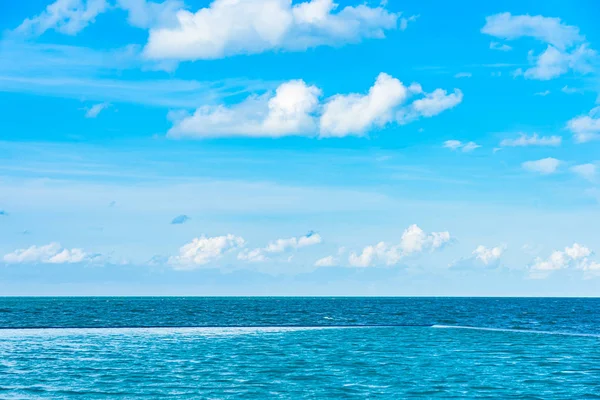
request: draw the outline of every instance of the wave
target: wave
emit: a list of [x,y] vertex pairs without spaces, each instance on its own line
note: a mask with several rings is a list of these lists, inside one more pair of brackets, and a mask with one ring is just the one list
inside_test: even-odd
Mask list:
[[600,334],[586,333],[579,333],[559,331],[544,331],[534,330],[518,329],[502,328],[482,327],[470,326],[448,325],[432,325],[431,328],[444,329],[458,329],[473,330],[482,331],[501,332],[524,333],[534,334],[557,335],[569,336],[586,337],[591,337],[600,338]]
[[429,327],[432,325],[381,325],[356,324],[352,325],[307,325],[285,326],[269,325],[271,326],[153,326],[149,327],[139,326],[104,327],[0,327],[0,337],[12,336],[67,335],[108,335],[131,334],[150,334],[155,335],[182,334],[208,336],[242,335],[247,334],[272,333],[280,333],[313,330],[347,329],[383,328],[424,326]]

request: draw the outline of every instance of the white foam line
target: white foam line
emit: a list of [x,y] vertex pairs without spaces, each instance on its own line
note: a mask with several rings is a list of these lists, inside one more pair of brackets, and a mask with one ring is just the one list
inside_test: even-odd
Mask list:
[[86,328],[28,328],[6,329],[0,330],[0,337],[29,336],[102,335],[121,335],[125,334],[136,335],[163,335],[176,334],[214,336],[221,336],[251,334],[262,333],[275,333],[332,329],[361,328],[360,326],[355,327],[347,326],[342,327],[330,326],[325,326],[319,327],[316,326],[312,327],[156,327],[146,328],[142,327]]
[[557,335],[569,336],[586,337],[591,337],[600,338],[600,334],[574,333],[568,332],[546,331],[529,330],[521,329],[497,328],[481,327],[469,326],[447,325],[432,325],[432,328],[445,329],[458,329],[473,330],[482,331],[501,332],[524,333],[536,334]]

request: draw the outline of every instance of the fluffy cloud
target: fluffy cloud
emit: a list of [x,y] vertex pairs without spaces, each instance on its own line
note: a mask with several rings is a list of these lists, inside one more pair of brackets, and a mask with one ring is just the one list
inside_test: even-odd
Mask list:
[[323,112],[320,119],[320,130],[322,136],[341,137],[353,133],[359,134],[374,125],[383,126],[394,118],[393,111],[397,106],[406,100],[410,92],[420,92],[420,87],[416,86],[407,88],[398,80],[382,72],[377,78],[375,83],[369,90],[368,94],[364,95],[359,94],[339,95],[334,96],[325,103]]
[[89,24],[93,22],[98,15],[106,11],[109,6],[106,0],[58,0],[47,6],[43,12],[32,18],[25,19],[20,26],[16,28],[15,33],[19,34],[36,36],[42,34],[48,30],[52,29],[64,34],[74,35],[81,31]]
[[449,266],[456,269],[467,268],[476,268],[480,267],[493,268],[497,267],[502,256],[507,247],[503,245],[489,248],[480,244],[471,254],[469,257],[460,259]]
[[11,253],[4,255],[3,260],[7,263],[34,263],[53,264],[76,263],[83,262],[90,259],[91,256],[79,248],[69,249],[64,248],[58,243],[54,242],[47,245],[39,246],[32,246],[26,249],[18,249]]
[[[321,90],[315,86],[307,85],[303,80],[294,80],[283,83],[274,92],[259,96],[251,96],[242,102],[232,106],[221,105],[200,107],[191,115],[176,113],[170,114],[174,124],[168,133],[169,137],[177,138],[188,137],[198,138],[243,136],[252,137],[277,137],[297,135],[324,137],[342,137],[350,135],[361,136],[369,130],[394,122],[402,124],[424,117],[431,117],[455,106],[462,101],[462,92],[457,89],[450,94],[440,88],[431,93],[424,93],[420,85],[412,84],[408,86],[387,74],[381,72],[367,94],[335,95],[320,102]],[[405,103],[410,96],[421,96],[409,104]]]
[[432,251],[441,247],[451,240],[449,232],[434,232],[430,234],[426,234],[423,230],[416,225],[410,225],[404,232],[398,244],[389,244],[384,242],[380,242],[375,245],[365,247],[360,254],[353,252],[349,255],[348,261],[351,266],[356,267],[368,267],[376,264],[395,265],[404,257],[426,251]]
[[591,181],[595,181],[595,179],[597,175],[597,168],[595,164],[588,163],[586,164],[576,165],[572,167],[571,166],[571,171],[576,174],[587,180]]
[[548,80],[564,74],[571,70],[580,73],[585,74],[593,71],[593,64],[597,58],[597,53],[589,47],[584,38],[577,27],[565,24],[558,18],[551,18],[542,16],[518,15],[514,16],[509,13],[502,13],[486,17],[486,23],[481,32],[504,40],[512,40],[524,37],[534,38],[543,43],[547,44],[547,49],[537,56],[533,51],[529,51],[529,59],[533,66],[522,73],[520,69],[516,75],[523,74],[527,79]]
[[446,148],[453,150],[459,150],[459,149],[463,152],[470,152],[476,149],[482,147],[476,143],[472,141],[465,143],[458,140],[448,140],[444,142],[443,147]]
[[581,143],[600,139],[600,107],[596,107],[590,111],[588,115],[582,115],[572,119],[567,123],[567,127],[573,134],[576,142]]
[[546,136],[540,137],[536,132],[530,136],[526,135],[528,134],[521,133],[518,138],[514,139],[505,139],[501,141],[500,146],[503,147],[516,147],[539,146],[557,146],[561,145],[562,141],[562,137],[558,136]]
[[570,70],[583,74],[589,73],[593,71],[593,61],[597,55],[595,51],[589,48],[585,43],[570,52],[566,52],[558,49],[552,46],[548,46],[544,52],[537,56],[530,50],[529,57],[534,66],[528,69],[524,72],[524,76],[529,79],[548,80],[555,78],[566,73]]
[[600,271],[600,264],[589,259],[593,252],[588,248],[575,242],[572,247],[567,247],[562,251],[555,250],[547,259],[536,258],[530,266],[530,276],[533,278],[544,278],[555,271],[573,268],[581,270],[590,273]]
[[266,247],[243,251],[238,254],[238,259],[251,262],[260,262],[268,260],[268,255],[271,254],[282,253],[322,243],[322,238],[318,233],[310,232],[304,236],[278,239],[270,242]]
[[169,132],[169,137],[201,137],[205,138],[225,136],[276,137],[304,134],[308,132],[314,132],[316,127],[313,115],[319,103],[320,89],[314,86],[307,86],[303,80],[294,80],[282,84],[278,87],[272,97],[268,95],[250,97],[241,103],[230,107],[222,106],[204,106],[197,109],[193,115],[174,119],[175,124]]
[[[389,12],[383,7],[370,7],[364,4],[354,7],[349,6],[340,9],[332,0],[313,0],[292,5],[292,0],[249,0],[243,1],[215,0],[207,7],[194,12],[181,9],[175,15],[176,23],[169,26],[157,27],[150,30],[149,39],[144,51],[147,58],[154,59],[190,60],[221,58],[237,54],[252,54],[275,50],[284,50],[295,51],[323,45],[335,45],[358,42],[364,38],[384,38],[386,30],[397,29],[399,14]],[[400,25],[405,28],[408,20]]]
[[100,113],[101,112],[106,109],[110,106],[110,103],[99,103],[101,104],[96,104],[89,108],[86,112],[85,117],[88,118],[96,118]]
[[337,265],[339,262],[335,257],[331,256],[327,256],[317,260],[314,264],[314,266],[319,267],[328,267]]
[[238,249],[244,246],[245,242],[243,238],[229,234],[224,236],[210,237],[202,236],[199,238],[195,238],[189,243],[181,247],[179,251],[179,255],[175,256],[169,257],[168,262],[174,269],[185,270],[191,270],[218,260],[227,252]]
[[546,158],[534,161],[529,161],[522,163],[522,167],[527,170],[532,172],[536,172],[542,174],[551,174],[556,172],[561,163],[561,161],[554,158]]

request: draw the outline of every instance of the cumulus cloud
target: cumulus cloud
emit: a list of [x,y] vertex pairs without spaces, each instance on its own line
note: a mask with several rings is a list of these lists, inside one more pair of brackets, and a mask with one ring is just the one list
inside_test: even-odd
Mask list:
[[441,247],[448,243],[451,239],[449,232],[435,232],[428,234],[416,225],[412,225],[404,231],[399,243],[395,244],[389,244],[384,242],[380,242],[375,245],[368,246],[363,249],[361,253],[352,252],[349,256],[348,261],[351,267],[368,267],[381,264],[391,266],[396,264],[405,257],[427,251],[432,251]]
[[[340,8],[331,0],[315,0],[292,4],[292,0],[248,0],[244,1],[214,0],[208,7],[192,12],[182,9],[178,10],[175,16],[177,22],[169,26],[156,27],[150,30],[148,41],[143,53],[150,59],[192,60],[220,58],[237,54],[252,54],[276,50],[299,51],[318,46],[360,42],[364,38],[384,38],[387,30],[397,29],[400,14],[388,12],[383,6],[371,7],[365,4]],[[408,19],[401,24],[401,28],[406,28]]]
[[551,273],[559,270],[572,269],[578,269],[590,273],[600,271],[600,264],[589,259],[593,252],[588,248],[575,242],[571,247],[567,247],[562,251],[556,250],[546,259],[537,257],[529,267],[530,277],[535,278],[545,278]]
[[571,171],[576,174],[585,179],[592,182],[595,181],[597,174],[597,166],[594,164],[588,163],[586,164],[582,164],[571,167]]
[[[244,136],[249,137],[279,137],[297,135],[323,138],[328,137],[361,136],[366,134],[370,129],[379,128],[393,122],[404,124],[422,117],[432,117],[447,109],[452,108],[462,101],[462,92],[457,89],[449,94],[440,88],[426,94],[418,84],[405,85],[397,79],[382,72],[366,94],[339,94],[320,101],[322,93],[320,89],[301,80],[294,80],[283,83],[274,92],[258,96],[252,96],[237,104],[229,106],[224,105],[199,107],[191,116],[185,113],[171,113],[171,119],[174,125],[168,132],[168,136],[174,138],[200,138]],[[409,97],[418,97],[413,103],[406,104]]]
[[554,158],[545,158],[539,160],[533,161],[529,161],[522,163],[522,167],[526,170],[539,173],[544,175],[555,173],[562,162]]
[[479,245],[471,254],[469,257],[463,258],[451,264],[450,267],[455,269],[468,268],[476,268],[480,267],[489,268],[493,268],[497,267],[503,254],[506,250],[506,246],[502,245],[489,248],[483,245]]
[[443,147],[454,151],[456,150],[460,150],[463,152],[470,152],[476,149],[482,147],[476,143],[472,141],[468,142],[462,142],[458,140],[448,140],[444,142]]
[[238,249],[244,246],[245,240],[241,237],[236,236],[232,234],[228,234],[223,236],[210,237],[202,236],[194,239],[180,248],[178,255],[169,257],[168,262],[174,269],[185,270],[192,270],[220,259],[224,254],[230,251]]
[[81,31],[89,24],[93,22],[98,15],[104,12],[110,7],[106,0],[58,0],[47,6],[45,10],[37,16],[25,19],[15,30],[15,33],[28,36],[36,36],[41,35],[49,30],[55,30],[61,33],[69,35],[74,35]]
[[88,118],[96,118],[101,112],[109,107],[110,107],[110,103],[100,103],[94,105],[88,109],[86,110],[85,117]]
[[567,127],[573,134],[576,142],[583,143],[600,139],[600,107],[596,107],[590,111],[588,115],[581,115],[568,121]]
[[90,259],[91,256],[79,248],[68,249],[61,246],[60,243],[55,242],[47,245],[39,246],[34,245],[28,248],[15,250],[14,252],[4,255],[3,260],[7,263],[11,264],[30,263],[55,264],[76,263],[83,262]]
[[223,105],[215,106],[204,106],[197,109],[193,115],[174,120],[175,124],[169,132],[169,137],[200,137],[204,138],[225,136],[276,137],[309,134],[314,133],[316,129],[315,119],[313,115],[319,104],[320,89],[314,86],[310,86],[301,80],[293,80],[282,84],[276,90],[274,95],[252,96],[239,104],[229,107]]
[[585,74],[593,71],[598,54],[590,48],[583,35],[579,33],[579,28],[564,23],[558,18],[552,18],[539,15],[535,16],[525,15],[512,15],[507,12],[486,17],[486,23],[481,32],[504,40],[513,40],[524,37],[532,37],[548,46],[541,54],[536,55],[533,50],[529,52],[529,61],[533,66],[525,71],[519,70],[517,74],[529,79],[546,80],[553,79],[570,71]]
[[239,253],[237,259],[250,262],[258,262],[267,261],[270,254],[283,253],[322,243],[322,238],[318,233],[310,232],[304,236],[287,238],[277,239],[268,243],[268,245],[263,248],[257,248],[250,250],[245,250]]
[[340,262],[333,256],[327,256],[317,260],[314,264],[314,266],[319,267],[328,267],[337,265]]
[[183,224],[190,220],[191,219],[189,216],[182,214],[172,219],[171,224]]
[[530,61],[535,65],[524,72],[524,78],[542,80],[549,80],[565,74],[570,70],[583,74],[591,73],[594,70],[593,63],[597,55],[595,51],[589,48],[586,44],[582,44],[572,51],[568,52],[562,51],[552,46],[548,46],[546,50],[537,56],[530,50],[529,57]]
[[518,138],[512,139],[503,139],[500,143],[500,147],[517,147],[540,146],[560,146],[562,142],[562,137],[558,136],[540,136],[536,133],[531,134],[533,135],[528,135],[524,133],[520,133]]

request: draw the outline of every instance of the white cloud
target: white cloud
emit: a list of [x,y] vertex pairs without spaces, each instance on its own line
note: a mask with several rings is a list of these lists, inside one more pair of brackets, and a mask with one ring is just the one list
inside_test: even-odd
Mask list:
[[458,140],[448,140],[444,142],[443,146],[444,148],[448,148],[454,151],[459,149],[463,152],[470,152],[476,149],[482,147],[476,143],[472,141],[464,143]]
[[283,253],[322,243],[322,237],[317,233],[311,232],[306,235],[298,237],[284,238],[271,241],[265,248],[257,248],[250,250],[244,250],[238,254],[238,259],[241,260],[251,262],[261,262],[269,260],[268,255],[273,254]]
[[562,137],[558,136],[544,136],[540,137],[537,133],[534,133],[530,136],[524,133],[520,133],[518,138],[514,139],[505,139],[500,142],[500,147],[516,147],[539,146],[560,146],[562,142]]
[[320,89],[314,86],[307,86],[303,80],[293,80],[279,85],[272,97],[267,95],[249,97],[242,103],[229,107],[221,105],[217,106],[204,106],[197,109],[193,115],[177,119],[169,132],[169,137],[208,137],[231,136],[275,137],[304,134],[308,132],[315,132],[316,128],[313,115],[319,103]]
[[295,237],[284,239],[278,239],[269,243],[265,249],[266,252],[271,253],[279,253],[284,252],[289,250],[293,250],[308,246],[319,244],[323,241],[321,237],[318,233],[312,233],[299,237]]
[[489,48],[493,50],[504,51],[511,51],[512,49],[512,47],[506,44],[495,42],[492,41],[490,44]]
[[522,167],[527,170],[532,172],[536,172],[542,174],[551,174],[556,172],[561,163],[561,161],[554,158],[546,158],[534,161],[529,161],[522,163]]
[[572,247],[566,247],[564,251],[555,251],[546,259],[537,257],[530,266],[530,276],[533,278],[546,278],[551,272],[572,268],[579,269],[585,271],[595,271],[600,269],[600,265],[588,258],[594,253],[590,249],[575,242]]
[[532,37],[548,45],[546,50],[539,55],[535,55],[533,51],[529,51],[529,59],[532,67],[524,71],[520,69],[515,72],[515,76],[523,75],[527,79],[547,80],[555,78],[566,73],[571,70],[578,73],[585,74],[593,71],[597,53],[591,49],[577,27],[564,24],[559,18],[552,18],[541,16],[520,15],[514,16],[509,13],[502,13],[487,17],[485,25],[482,29],[482,33],[508,40],[512,40],[524,37]]
[[537,56],[530,50],[529,57],[534,66],[526,70],[524,73],[525,78],[541,80],[550,80],[566,73],[570,70],[584,74],[589,73],[593,71],[593,61],[598,54],[593,50],[588,48],[586,44],[583,44],[571,52],[562,51],[550,45],[544,52]]
[[102,111],[106,109],[110,106],[110,103],[100,103],[94,105],[88,109],[87,110],[85,116],[87,118],[96,118],[100,113]]
[[394,118],[393,111],[398,105],[405,101],[411,93],[417,93],[421,91],[420,86],[416,85],[407,88],[399,80],[381,72],[374,84],[366,95],[357,94],[341,95],[334,96],[325,103],[323,113],[320,119],[320,128],[322,136],[329,137],[341,137],[351,134],[360,134],[373,126],[382,126],[388,123]]
[[365,247],[360,254],[353,252],[349,255],[348,261],[351,267],[368,267],[376,264],[395,265],[404,257],[426,251],[431,251],[440,248],[451,240],[449,232],[434,232],[430,234],[426,234],[423,230],[416,225],[410,225],[404,232],[398,244],[388,244],[384,242],[379,242],[378,244]]
[[[284,50],[295,51],[323,45],[336,45],[359,42],[362,38],[384,38],[386,30],[397,29],[399,14],[388,12],[383,6],[373,7],[362,4],[355,7],[348,6],[340,9],[332,0],[315,0],[294,4],[289,0],[248,0],[244,1],[214,0],[208,7],[200,9],[194,13],[181,8],[176,14],[176,23],[170,26],[156,27],[150,30],[148,42],[144,51],[147,57],[153,59],[191,60],[220,58],[237,54],[252,54],[275,50]],[[408,19],[400,26],[406,28]]]
[[201,236],[200,238],[195,238],[189,243],[181,247],[179,251],[179,255],[169,257],[168,262],[174,269],[185,270],[197,269],[200,266],[208,264],[221,258],[226,252],[243,247],[245,243],[244,238],[229,234],[228,235],[212,237]]
[[513,40],[522,37],[532,37],[561,49],[567,48],[584,39],[580,34],[577,27],[564,24],[560,18],[553,18],[541,16],[519,15],[514,16],[507,12],[486,17],[486,24],[482,29],[482,33],[508,40]]
[[[394,122],[402,124],[424,117],[431,117],[457,105],[462,99],[462,92],[456,88],[454,93],[448,94],[443,89],[437,89],[430,93],[424,93],[420,85],[414,83],[408,86],[387,74],[381,72],[367,94],[334,95],[320,102],[321,90],[315,86],[310,86],[300,80],[294,80],[281,84],[274,93],[268,93],[261,96],[251,96],[242,102],[231,106],[220,105],[199,107],[193,115],[175,113],[171,114],[174,125],[167,135],[174,138],[189,137],[198,138],[243,136],[252,137],[278,137],[294,135],[317,137],[342,137],[350,135],[362,136],[369,130]],[[422,96],[408,105],[404,104],[410,96]]]
[[38,263],[51,264],[78,263],[90,259],[90,256],[81,249],[78,248],[70,249],[63,248],[59,243],[54,242],[47,245],[39,246],[32,246],[26,249],[18,249],[11,253],[4,255],[3,260],[7,263]]
[[574,134],[575,142],[582,143],[600,139],[600,107],[596,107],[590,111],[588,115],[582,115],[574,118],[568,121],[567,128]]
[[334,266],[339,263],[338,262],[338,261],[335,257],[331,256],[327,256],[320,259],[319,259],[315,262],[314,266],[321,267],[327,267]]
[[585,179],[593,182],[595,179],[597,175],[597,168],[595,164],[588,163],[586,164],[577,165],[572,167],[571,166],[571,171]]
[[471,254],[470,256],[456,261],[450,265],[451,268],[462,269],[482,267],[493,268],[497,267],[502,256],[506,250],[506,246],[502,245],[489,248],[483,245],[479,245]]
[[472,73],[468,72],[461,72],[454,75],[455,78],[468,78],[472,77]]
[[47,6],[43,12],[32,18],[25,19],[20,26],[15,29],[15,33],[19,34],[36,36],[41,35],[48,30],[53,29],[63,34],[74,35],[81,31],[89,24],[93,22],[98,15],[106,11],[109,6],[106,0],[58,0]]
[[406,114],[403,109],[400,114],[399,120],[407,122],[422,116],[427,117],[431,117],[437,115],[443,111],[450,109],[462,102],[463,94],[459,89],[455,89],[453,93],[448,94],[446,90],[441,89],[437,89],[432,92],[425,94],[425,97],[414,101]]
[[499,246],[491,248],[488,248],[482,245],[480,245],[473,251],[473,255],[475,259],[480,261],[486,266],[491,264],[497,261],[501,257],[505,250],[505,246]]

